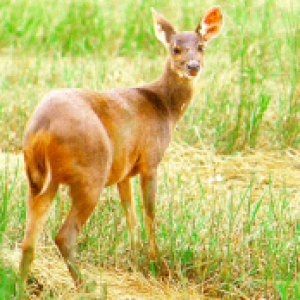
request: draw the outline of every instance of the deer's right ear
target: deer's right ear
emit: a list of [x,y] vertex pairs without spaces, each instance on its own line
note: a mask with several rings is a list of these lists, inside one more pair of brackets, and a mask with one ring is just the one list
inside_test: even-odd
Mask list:
[[166,46],[168,46],[169,43],[172,35],[176,33],[176,32],[173,27],[167,19],[163,16],[157,12],[152,8],[152,12],[154,20],[155,32],[157,38]]

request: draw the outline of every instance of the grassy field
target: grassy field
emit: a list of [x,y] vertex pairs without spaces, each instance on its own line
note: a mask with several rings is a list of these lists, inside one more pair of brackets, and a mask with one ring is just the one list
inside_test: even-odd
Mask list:
[[193,30],[204,12],[215,3],[221,5],[225,16],[225,24],[222,34],[207,46],[205,68],[198,83],[194,101],[176,128],[172,142],[160,167],[156,211],[156,235],[160,263],[156,271],[150,269],[146,255],[148,246],[141,214],[139,179],[133,179],[133,188],[138,214],[140,218],[138,258],[137,265],[131,265],[126,222],[115,187],[106,189],[94,213],[79,236],[77,251],[82,273],[90,292],[76,291],[62,259],[52,241],[68,210],[69,202],[66,188],[61,188],[38,245],[37,253],[29,279],[28,291],[32,297],[47,299],[199,299],[211,298],[244,299],[300,299],[299,257],[300,225],[300,149],[299,18],[300,6],[296,0],[220,1],[145,1],[61,0],[55,1],[13,0],[1,0],[0,5],[0,287],[0,299],[17,299],[16,284],[21,243],[25,228],[27,186],[21,153],[24,128],[35,107],[44,94],[55,88],[78,87],[100,90],[138,85],[155,79],[162,73],[166,54],[163,46],[155,39],[150,6],[162,13],[180,30]]

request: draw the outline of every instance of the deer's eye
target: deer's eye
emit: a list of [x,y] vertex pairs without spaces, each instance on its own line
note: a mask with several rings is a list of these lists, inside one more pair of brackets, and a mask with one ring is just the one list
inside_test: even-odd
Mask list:
[[183,51],[177,46],[172,49],[174,55],[175,54],[179,54]]
[[204,48],[203,45],[198,45],[198,48],[197,48],[199,52],[203,52]]

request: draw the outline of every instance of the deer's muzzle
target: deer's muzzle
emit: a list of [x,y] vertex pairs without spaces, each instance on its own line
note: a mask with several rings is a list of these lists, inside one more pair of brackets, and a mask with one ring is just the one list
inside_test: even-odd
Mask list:
[[188,63],[186,67],[188,72],[189,76],[197,76],[200,69],[200,64],[196,61],[192,61]]

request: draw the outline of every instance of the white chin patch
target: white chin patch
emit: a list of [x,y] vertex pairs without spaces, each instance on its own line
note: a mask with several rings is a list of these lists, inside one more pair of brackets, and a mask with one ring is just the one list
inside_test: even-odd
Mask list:
[[177,73],[180,78],[185,78],[190,80],[193,81],[197,80],[199,78],[202,71],[202,69],[201,67],[197,74],[196,76],[192,76],[187,73],[186,71],[178,69],[175,69],[177,68],[173,66],[175,65],[171,65],[171,68]]
[[180,76],[178,77],[185,78],[186,78],[190,80],[196,80],[200,77],[201,71],[201,69],[196,76],[192,76],[187,74],[188,73],[182,72],[178,72],[176,73]]

